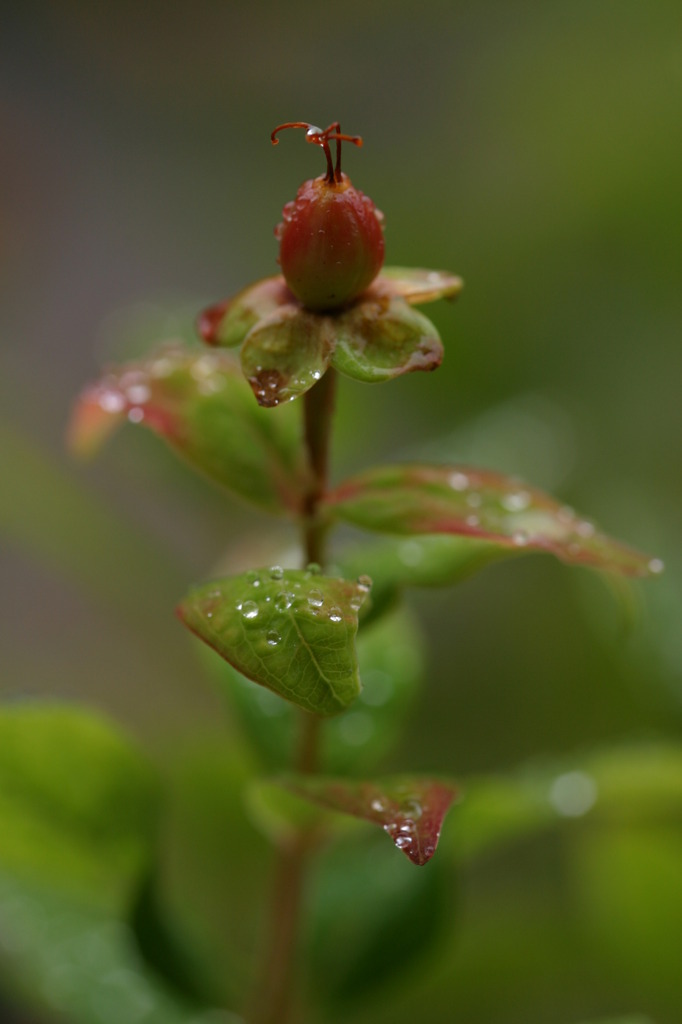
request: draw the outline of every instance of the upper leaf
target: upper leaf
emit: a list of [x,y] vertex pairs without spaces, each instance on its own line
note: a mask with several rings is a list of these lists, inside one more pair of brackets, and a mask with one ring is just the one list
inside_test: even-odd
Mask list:
[[248,334],[241,351],[242,370],[252,388],[259,405],[270,408],[298,397],[306,392],[318,381],[328,368],[333,349],[334,335],[332,320],[328,317],[307,311],[291,304],[281,306],[256,324]]
[[249,286],[240,292],[233,298],[214,305],[202,312],[198,320],[197,327],[200,335],[208,344],[228,347],[240,345],[253,326],[285,303],[296,303],[295,298],[288,288],[282,276],[278,275],[261,280]]
[[127,420],[142,424],[160,436],[194,467],[239,495],[271,511],[299,511],[306,473],[301,459],[298,418],[289,414],[268,415],[256,406],[234,359],[228,354],[167,345],[142,362],[128,364],[109,373],[84,391],[76,406],[70,428],[70,442],[75,451],[88,456],[117,427]]
[[369,383],[384,381],[405,373],[420,370],[433,370],[439,366],[443,357],[443,348],[436,328],[425,316],[410,307],[404,299],[383,297],[375,299],[368,298],[334,318],[335,350],[332,362],[336,369],[348,376]]
[[367,781],[301,776],[291,776],[283,780],[283,784],[293,792],[306,797],[319,805],[364,819],[379,825],[388,833],[398,849],[402,850],[413,863],[422,866],[433,856],[437,845],[444,817],[458,793],[452,784],[437,780],[404,776],[383,780]]
[[367,529],[400,534],[456,534],[486,539],[504,548],[547,551],[567,562],[613,571],[632,576],[644,576],[662,571],[662,564],[600,533],[593,524],[541,492],[500,474],[455,466],[411,464],[373,468],[345,482],[325,497],[327,508],[335,516]]
[[323,716],[334,715],[345,709],[360,693],[360,684],[354,640],[357,630],[359,611],[368,588],[345,580],[274,567],[270,570],[256,571],[194,588],[178,609],[182,621],[245,676],[266,687],[307,711]]

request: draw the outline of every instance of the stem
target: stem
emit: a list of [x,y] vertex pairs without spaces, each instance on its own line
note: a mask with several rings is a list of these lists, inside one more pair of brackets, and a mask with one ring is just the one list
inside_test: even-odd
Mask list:
[[[268,948],[254,1010],[250,1018],[251,1024],[289,1024],[294,1007],[296,966],[299,925],[308,863],[314,844],[314,838],[308,833],[301,832],[289,845],[280,848],[276,854],[270,912],[270,931]],[[330,436],[334,407],[336,376],[334,370],[330,369],[304,397],[304,441],[310,467],[310,485],[304,501],[301,524],[304,567],[312,562],[324,566],[327,525],[319,516],[319,503],[327,487]],[[294,771],[305,774],[314,774],[317,770],[321,718],[301,711],[299,740],[293,763]]]

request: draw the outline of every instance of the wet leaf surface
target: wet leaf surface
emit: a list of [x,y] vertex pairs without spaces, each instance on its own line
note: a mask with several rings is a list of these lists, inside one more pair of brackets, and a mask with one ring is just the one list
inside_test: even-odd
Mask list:
[[260,320],[274,312],[282,305],[296,303],[295,298],[288,288],[282,276],[273,276],[257,282],[243,290],[231,299],[215,304],[201,313],[197,325],[200,336],[210,345],[230,347],[240,345],[248,333]]
[[310,389],[321,377],[329,366],[333,348],[334,332],[330,318],[306,311],[294,305],[284,305],[260,321],[248,334],[241,351],[242,370],[252,388],[259,405],[270,408],[298,397]]
[[361,690],[355,645],[359,610],[366,596],[368,587],[344,580],[301,571],[273,567],[206,584],[191,591],[178,610],[181,619],[193,632],[212,647],[242,674],[307,711],[323,716],[338,714],[353,702]]
[[400,298],[370,300],[369,298],[333,319],[336,345],[332,362],[336,369],[347,376],[368,383],[381,382],[408,372],[433,370],[439,366],[443,357],[443,347],[436,329],[430,321]]
[[538,490],[503,475],[487,471],[456,466],[412,464],[373,468],[345,482],[327,496],[325,505],[334,516],[366,529],[399,534],[453,534],[488,540],[502,547],[526,551],[547,551],[567,562],[634,576],[645,576],[659,573],[663,567],[659,560],[650,558],[603,534],[592,523]]
[[415,864],[420,866],[426,864],[435,852],[444,818],[457,794],[455,787],[450,783],[432,779],[405,776],[373,781],[297,776],[284,778],[282,785],[324,807],[370,821],[382,827],[401,851]]
[[425,303],[444,298],[454,299],[463,287],[462,279],[448,272],[418,268],[384,267],[381,273],[372,286],[372,292],[402,297],[411,304]]
[[145,426],[157,434],[196,469],[241,497],[273,512],[299,510],[305,474],[301,459],[298,417],[282,410],[275,415],[259,410],[235,360],[229,354],[168,345],[141,362],[131,363],[110,372],[84,391],[75,407],[69,434],[71,446],[78,454],[91,455],[112,431],[127,421]]

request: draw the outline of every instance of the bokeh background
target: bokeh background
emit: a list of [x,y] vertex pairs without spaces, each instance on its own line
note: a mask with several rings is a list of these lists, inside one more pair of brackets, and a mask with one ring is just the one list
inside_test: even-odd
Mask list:
[[[420,593],[413,600],[429,640],[428,684],[394,765],[466,775],[569,760],[606,745],[679,742],[682,725],[681,469],[682,8],[643,0],[502,3],[491,0],[256,3],[6,3],[0,33],[0,386],[1,676],[2,696],[55,695],[81,699],[113,715],[155,751],[182,737],[214,734],[223,711],[172,611],[189,584],[206,577],[219,560],[269,554],[292,539],[261,515],[212,491],[143,431],[124,430],[91,466],[75,463],[63,438],[74,398],[101,366],[190,331],[195,310],[277,270],[273,227],[301,180],[322,172],[321,157],[292,132],[274,151],[267,138],[276,123],[293,119],[340,123],[366,140],[361,152],[346,146],[345,170],[386,214],[387,263],[451,269],[466,279],[461,300],[428,309],[443,335],[447,356],[440,371],[374,387],[343,382],[335,447],[335,476],[383,459],[421,457],[478,464],[522,476],[593,517],[608,531],[666,561],[664,577],[637,586],[635,622],[628,622],[599,579],[536,556],[495,566],[456,590]],[[665,917],[665,892],[660,893],[661,913],[614,950],[606,982],[590,951],[540,955],[570,913],[575,891],[558,856],[545,849],[484,864],[463,887],[471,918],[482,933],[501,906],[494,949],[463,940],[462,1002],[440,1018],[476,1024],[571,1022],[605,1013],[637,1011],[660,1024],[678,1022],[682,980],[654,968],[682,938],[680,914]],[[666,852],[682,853],[679,814],[666,833]],[[588,883],[598,893],[611,868],[606,854]],[[650,967],[631,973],[648,942]],[[659,852],[641,862],[652,876]],[[625,925],[637,931],[638,904]]]

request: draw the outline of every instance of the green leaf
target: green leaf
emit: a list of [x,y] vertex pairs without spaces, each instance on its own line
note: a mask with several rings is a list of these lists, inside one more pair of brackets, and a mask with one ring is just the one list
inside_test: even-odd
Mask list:
[[463,287],[462,279],[445,271],[437,271],[419,268],[384,267],[372,287],[372,291],[401,297],[411,304],[417,304],[429,302],[444,298],[455,299]]
[[127,900],[130,888],[148,858],[155,837],[158,795],[156,777],[149,764],[119,732],[95,714],[67,705],[17,704],[0,710],[0,867],[21,876],[86,894],[91,901],[103,907],[117,907]]
[[320,806],[372,822],[382,827],[401,851],[416,865],[422,866],[430,860],[437,846],[443,820],[457,793],[453,784],[439,780],[407,776],[371,781],[302,776],[288,776],[281,783],[293,792],[306,797]]
[[[389,753],[401,736],[404,723],[413,705],[415,692],[422,678],[424,661],[423,639],[414,616],[406,608],[398,607],[379,621],[361,627],[356,642],[362,689],[351,709],[327,722],[321,736],[320,751],[321,770],[328,773],[357,774],[372,769]],[[273,773],[283,771],[291,764],[298,733],[297,710],[269,691],[247,679],[212,651],[205,648],[207,669],[227,699],[251,747],[265,768]]]
[[368,383],[381,382],[409,372],[434,370],[439,366],[443,357],[443,347],[436,329],[430,320],[412,308],[402,298],[372,300],[368,298],[354,306],[345,313],[334,317],[336,344],[332,364],[339,371],[347,376]]
[[337,714],[350,705],[361,691],[354,641],[358,624],[358,611],[366,597],[367,587],[341,579],[314,575],[309,571],[284,570],[274,567],[260,572],[252,571],[235,577],[206,584],[193,590],[178,609],[182,621],[240,672],[307,711],[324,716]]
[[[306,952],[312,989],[319,1001],[334,1010],[333,1019],[347,1007],[360,1008],[372,994],[390,1000],[398,979],[422,971],[427,960],[452,931],[457,920],[453,871],[447,861],[436,859],[425,872],[414,871],[405,859],[394,855],[382,838],[367,835],[362,837],[350,836],[321,853],[313,876],[310,903],[310,922]],[[349,1020],[353,1017],[347,1012],[337,1019]]]
[[270,416],[257,407],[234,359],[228,354],[166,345],[143,362],[131,363],[105,375],[99,382],[85,390],[75,408],[69,433],[72,450],[82,455],[91,455],[112,431],[126,421],[143,424],[165,440],[171,448],[207,477],[242,497],[272,512],[299,511],[305,478],[297,417],[285,412]]
[[367,529],[400,534],[453,534],[486,539],[504,548],[525,551],[547,551],[567,562],[634,576],[644,576],[661,572],[662,563],[631,549],[599,532],[593,524],[541,492],[498,473],[454,466],[411,464],[373,468],[345,482],[325,497],[326,507],[333,516]]
[[247,287],[231,299],[211,306],[200,315],[198,322],[199,335],[209,344],[228,347],[240,345],[248,333],[259,321],[273,312],[281,306],[297,302],[287,287],[283,277],[278,275],[261,280]]
[[517,554],[516,549],[500,547],[490,542],[474,538],[435,534],[401,538],[386,538],[374,543],[361,545],[344,554],[340,561],[344,575],[350,578],[364,572],[373,579],[371,599],[363,609],[361,620],[363,626],[383,614],[393,606],[401,590],[407,586],[424,587],[454,585],[491,563]]
[[133,937],[125,921],[105,914],[56,892],[0,875],[0,907],[3,935],[3,957],[7,962],[14,991],[20,993],[26,1005],[45,1009],[76,1024],[120,1024],[124,1021],[139,1024],[243,1024],[240,1018],[230,1013],[202,1012],[195,1004],[181,1000],[144,966],[136,949]]
[[301,396],[319,380],[329,366],[334,342],[334,332],[331,318],[310,312],[293,305],[285,305],[258,322],[248,334],[241,351],[242,370],[252,388],[259,405],[270,408]]

